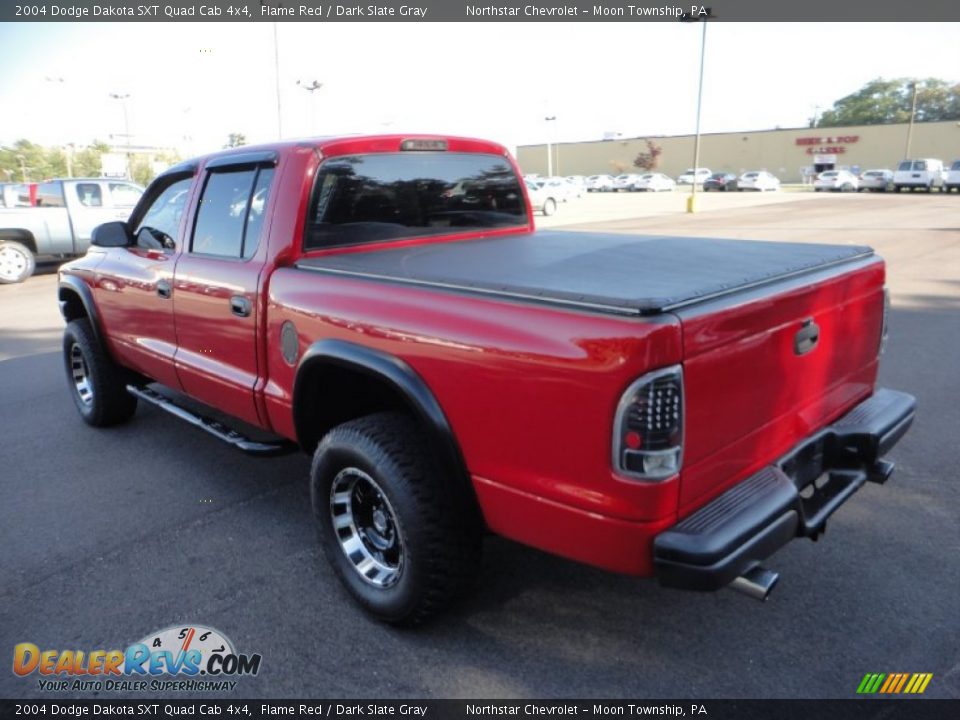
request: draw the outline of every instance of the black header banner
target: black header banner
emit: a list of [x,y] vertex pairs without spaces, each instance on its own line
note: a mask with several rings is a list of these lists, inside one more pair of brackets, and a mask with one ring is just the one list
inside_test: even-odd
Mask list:
[[80,699],[0,700],[0,718],[102,718],[107,717],[167,719],[180,718],[260,719],[277,717],[346,719],[375,718],[398,720],[477,720],[512,717],[527,720],[616,717],[626,720],[688,718],[708,720],[952,720],[960,716],[960,700],[913,699],[907,700],[639,700],[619,701],[597,700],[306,700],[211,699],[199,700],[144,698],[128,699]]
[[256,2],[217,0],[175,0],[171,2],[108,0],[7,0],[0,5],[0,21],[53,22],[191,22],[198,21],[263,22],[662,22],[708,18],[713,21],[768,22],[960,22],[960,4],[954,0],[818,0],[718,0],[696,4],[687,0],[652,2],[641,0],[534,0],[527,2],[504,0],[480,0],[473,2],[458,0],[379,0],[375,2],[354,4],[319,0],[260,0]]

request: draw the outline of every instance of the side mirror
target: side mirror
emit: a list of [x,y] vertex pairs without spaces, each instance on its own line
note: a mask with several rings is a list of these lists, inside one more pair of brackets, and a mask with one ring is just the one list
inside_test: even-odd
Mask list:
[[113,247],[127,247],[131,245],[133,240],[126,223],[117,221],[101,224],[94,229],[92,235],[91,244],[95,246],[108,248]]

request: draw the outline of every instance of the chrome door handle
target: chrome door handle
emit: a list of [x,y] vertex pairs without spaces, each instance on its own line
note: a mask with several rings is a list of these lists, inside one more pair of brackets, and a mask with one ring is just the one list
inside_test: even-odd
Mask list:
[[251,314],[252,308],[252,304],[249,299],[244,296],[237,295],[230,297],[230,307],[233,314],[240,317],[247,317]]

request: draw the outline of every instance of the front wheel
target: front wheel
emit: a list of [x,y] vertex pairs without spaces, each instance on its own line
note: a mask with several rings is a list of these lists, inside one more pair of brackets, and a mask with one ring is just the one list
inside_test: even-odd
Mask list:
[[21,283],[30,277],[35,269],[35,258],[30,249],[20,243],[11,241],[0,241],[0,284],[8,284]]
[[479,524],[473,517],[462,517],[471,512],[454,479],[443,475],[435,465],[422,429],[408,416],[397,413],[379,413],[344,423],[330,431],[322,440],[315,453],[311,471],[311,497],[321,545],[329,562],[351,595],[370,613],[388,623],[416,626],[449,605],[474,579],[479,565],[480,537]]
[[64,331],[63,348],[66,375],[72,398],[83,420],[91,426],[102,427],[120,424],[130,419],[136,411],[137,399],[126,391],[125,372],[116,366],[96,337],[89,319],[80,319],[69,322]]
[[557,207],[556,201],[551,198],[547,198],[544,202],[542,210],[544,216],[549,216],[553,215],[556,211]]

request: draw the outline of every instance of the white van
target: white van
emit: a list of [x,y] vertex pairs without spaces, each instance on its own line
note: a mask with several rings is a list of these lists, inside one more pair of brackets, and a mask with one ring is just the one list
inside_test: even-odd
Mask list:
[[960,160],[955,160],[952,164],[947,174],[946,180],[944,184],[944,191],[949,192],[954,189],[960,191]]
[[943,189],[944,181],[944,164],[940,159],[928,159],[904,160],[899,164],[894,174],[893,182],[895,192],[900,192],[902,188],[921,188],[929,192],[936,188]]

